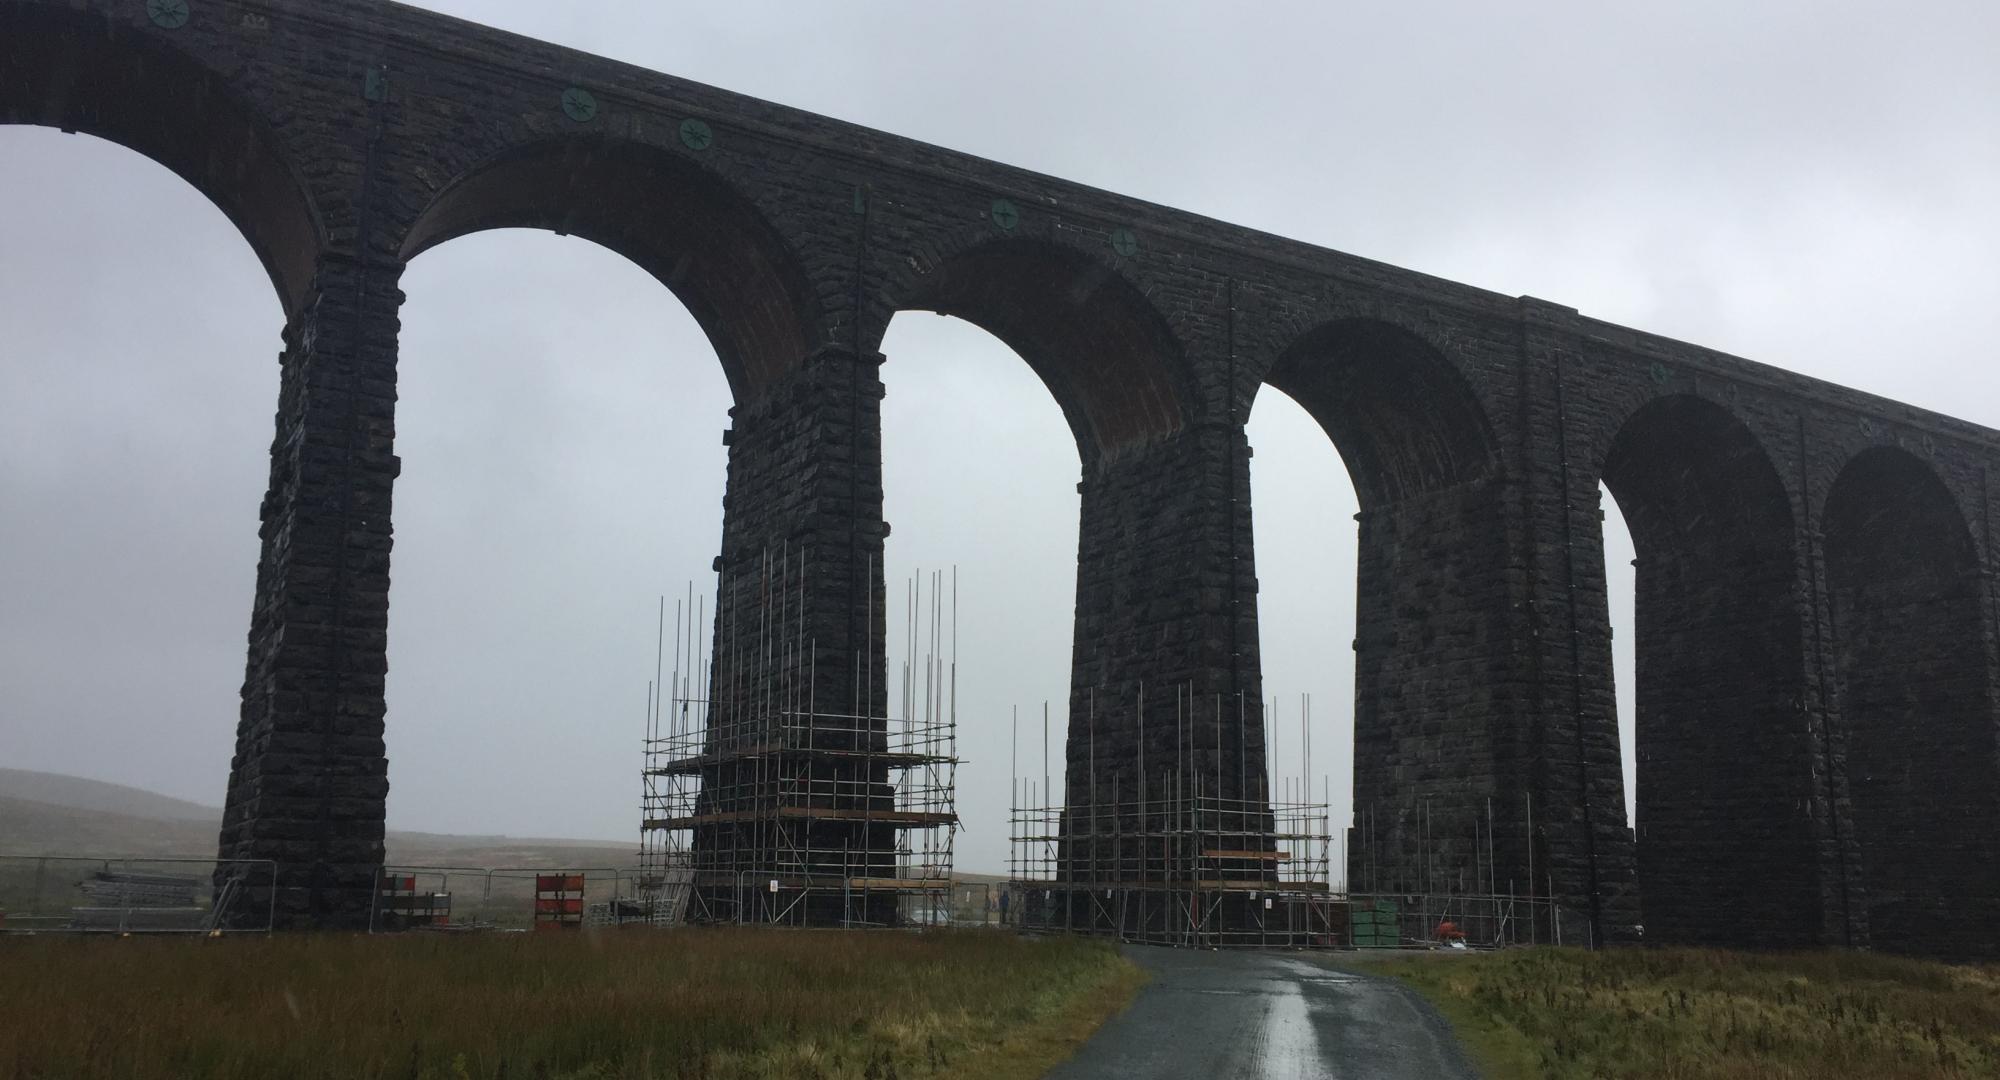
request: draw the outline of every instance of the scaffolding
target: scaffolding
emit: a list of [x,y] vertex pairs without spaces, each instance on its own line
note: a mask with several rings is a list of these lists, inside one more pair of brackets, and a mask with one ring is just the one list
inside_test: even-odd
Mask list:
[[[824,657],[812,633],[803,556],[782,550],[764,555],[754,575],[720,575],[709,650],[700,647],[707,602],[690,595],[676,607],[673,672],[649,687],[642,808],[641,897],[651,921],[809,925],[923,925],[948,923],[956,814],[956,578],[939,571],[906,586],[907,656],[923,659],[902,664],[900,717],[874,706],[873,657],[851,657],[851,711],[830,711],[821,704],[828,688],[818,677]],[[870,563],[868,626],[875,625],[876,568]]]
[[[1125,941],[1188,947],[1329,947],[1338,943],[1341,918],[1331,886],[1331,834],[1326,803],[1291,797],[1272,800],[1268,776],[1247,774],[1245,703],[1215,695],[1199,710],[1213,719],[1218,746],[1197,746],[1196,695],[1186,686],[1176,692],[1176,752],[1170,768],[1147,771],[1142,756],[1131,779],[1121,770],[1100,776],[1095,757],[1096,693],[1089,695],[1086,776],[1066,778],[1067,799],[1048,799],[1051,781],[1017,780],[1010,818],[1011,843],[1006,921],[1023,929],[1111,935]],[[1219,735],[1233,711],[1239,728],[1235,769],[1228,768]],[[1144,745],[1144,687],[1135,702],[1140,744]],[[1302,777],[1287,793],[1311,790]]]

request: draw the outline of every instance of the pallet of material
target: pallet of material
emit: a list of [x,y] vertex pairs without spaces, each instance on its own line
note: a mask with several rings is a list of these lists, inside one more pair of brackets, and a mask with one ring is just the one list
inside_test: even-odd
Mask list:
[[205,884],[199,879],[182,876],[158,875],[101,871],[79,883],[79,888],[86,897],[103,907],[136,907],[183,908],[196,906],[196,891]]
[[102,932],[141,931],[196,931],[208,928],[209,910],[197,907],[79,907],[70,909],[69,929]]

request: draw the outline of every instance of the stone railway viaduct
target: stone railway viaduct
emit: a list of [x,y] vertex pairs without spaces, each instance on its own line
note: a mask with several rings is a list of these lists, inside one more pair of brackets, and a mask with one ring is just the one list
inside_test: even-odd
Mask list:
[[[222,856],[276,859],[280,918],[289,925],[355,925],[382,859],[399,278],[409,258],[461,234],[504,226],[549,229],[597,241],[643,266],[689,308],[713,342],[734,393],[720,567],[746,567],[779,542],[811,553],[809,609],[823,700],[847,703],[856,653],[882,657],[883,620],[863,615],[883,546],[877,343],[895,311],[933,309],[983,326],[1030,363],[1066,414],[1082,464],[1073,688],[1123,700],[1141,683],[1262,700],[1245,421],[1262,386],[1278,387],[1319,419],[1350,471],[1361,502],[1354,798],[1370,856],[1350,867],[1357,887],[1410,889],[1466,869],[1489,798],[1499,807],[1494,876],[1589,914],[1600,937],[1766,946],[1846,945],[2000,955],[2000,766],[1993,499],[2000,433],[1577,313],[1251,231],[379,0],[0,0],[0,120],[93,133],[167,165],[222,208],[266,266],[284,309],[282,379]],[[1598,485],[1626,511],[1638,557],[1638,830],[1629,829],[1620,785]],[[1138,725],[1099,710],[1099,777],[1136,780]],[[1240,746],[1234,719],[1192,741],[1262,774],[1262,723],[1255,713]],[[1171,759],[1172,702],[1161,692],[1148,733],[1154,762]]]

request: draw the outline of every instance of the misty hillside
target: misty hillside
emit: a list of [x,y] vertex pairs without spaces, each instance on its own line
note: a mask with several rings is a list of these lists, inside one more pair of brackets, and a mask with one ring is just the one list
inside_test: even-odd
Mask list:
[[[65,775],[0,768],[0,855],[74,855],[99,857],[210,858],[215,854],[221,810],[131,787]],[[386,840],[388,862],[395,866],[518,867],[589,869],[629,867],[636,862],[637,842],[491,836],[474,836],[389,830]],[[955,876],[965,882],[988,883],[1003,881],[1005,875],[960,873]]]
[[0,795],[0,855],[136,855],[154,857],[204,857],[214,853],[217,828],[214,823],[164,820],[64,806]]
[[134,787],[60,774],[0,768],[0,798],[32,801],[50,806],[168,821],[212,823],[220,819],[221,809],[162,795]]
[[[208,858],[215,853],[221,810],[131,787],[66,775],[0,768],[0,855],[40,855],[45,854]],[[629,865],[635,858],[637,842],[451,835],[391,830],[385,839],[390,863],[408,865],[613,867]]]

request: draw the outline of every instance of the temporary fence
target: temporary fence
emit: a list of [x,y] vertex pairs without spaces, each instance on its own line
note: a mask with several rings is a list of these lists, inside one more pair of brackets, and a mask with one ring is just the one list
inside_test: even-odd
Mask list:
[[1595,942],[1587,914],[1552,904],[1547,898],[1504,895],[1354,893],[1336,898],[1336,922],[1341,925],[1340,947],[1363,949],[1501,948],[1539,944],[1593,946]]
[[954,882],[950,893],[949,912],[951,925],[965,927],[998,926],[1000,911],[999,895],[1005,886],[1005,882],[969,881],[959,880]]
[[193,858],[109,857],[70,855],[0,855],[0,932],[151,934],[171,933],[194,934],[269,932],[274,922],[275,893],[267,888],[261,909],[241,901],[275,878],[276,864],[268,860],[224,860]]
[[1052,880],[1042,884],[1010,881],[1001,900],[1001,924],[1025,931],[1111,936],[1127,942],[1203,948],[1349,949],[1493,949],[1540,944],[1590,946],[1595,943],[1587,914],[1550,904],[1547,899],[1510,896],[1328,894],[1277,889],[1233,891],[1217,887],[1116,884],[1091,888]]

